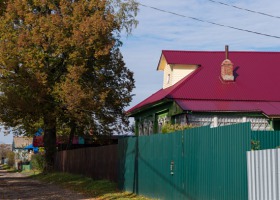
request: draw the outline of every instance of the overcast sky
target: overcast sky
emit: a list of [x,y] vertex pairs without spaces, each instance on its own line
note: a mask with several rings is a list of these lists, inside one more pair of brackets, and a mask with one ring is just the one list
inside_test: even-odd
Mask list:
[[[130,37],[122,37],[123,44],[122,51],[127,67],[134,72],[136,87],[132,93],[136,95],[128,108],[132,107],[158,90],[162,88],[162,79],[163,75],[162,71],[156,71],[156,69],[162,50],[192,50],[223,51],[225,45],[229,45],[229,51],[280,51],[280,39],[278,38],[268,37],[251,33],[245,32],[201,22],[188,18],[192,17],[203,21],[207,21],[233,27],[275,36],[280,37],[280,15],[279,11],[280,7],[280,0],[274,0],[267,1],[261,0],[219,0],[221,2],[242,8],[269,14],[277,17],[270,17],[254,13],[215,3],[210,0],[138,0],[142,4],[182,15],[187,17],[182,17],[141,6],[137,17],[139,24]],[[0,132],[0,142],[12,143],[12,136],[5,137]]]

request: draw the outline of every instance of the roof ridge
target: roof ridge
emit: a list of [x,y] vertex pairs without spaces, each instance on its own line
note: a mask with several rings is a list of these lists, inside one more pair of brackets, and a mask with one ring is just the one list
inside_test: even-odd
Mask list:
[[195,101],[193,100],[198,101],[210,101],[208,100],[215,101],[228,101],[243,102],[268,102],[266,103],[280,102],[280,100],[278,101],[272,100],[274,101],[270,100],[240,100],[224,99],[205,99],[189,98],[172,98],[175,100],[188,100]]
[[[162,50],[162,53],[167,52],[178,52],[193,53],[191,52],[196,53],[222,53],[226,52],[224,50],[216,51],[212,51],[204,50],[206,51],[196,50]],[[280,54],[280,52],[278,51],[252,51],[254,50],[246,51],[236,51],[232,50],[228,52],[231,53],[254,53],[258,54],[261,53],[261,54],[265,53],[269,53],[269,54],[273,53]]]

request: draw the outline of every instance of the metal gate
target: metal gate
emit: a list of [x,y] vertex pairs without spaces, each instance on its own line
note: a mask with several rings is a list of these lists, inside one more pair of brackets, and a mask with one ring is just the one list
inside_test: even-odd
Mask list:
[[123,139],[119,143],[120,174],[119,179],[120,188],[129,191],[144,195],[150,197],[160,199],[174,199],[225,200],[223,199],[232,200],[244,200],[248,198],[247,189],[246,151],[250,150],[250,124],[238,124],[240,125],[227,126],[215,128],[203,127],[188,130],[169,134],[160,134]]

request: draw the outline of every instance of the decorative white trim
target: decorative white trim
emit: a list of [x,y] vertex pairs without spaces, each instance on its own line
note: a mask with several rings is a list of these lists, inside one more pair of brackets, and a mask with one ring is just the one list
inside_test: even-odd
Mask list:
[[213,118],[213,127],[218,127],[218,118],[219,117],[215,116]]
[[271,130],[270,124],[269,123],[269,119],[262,117],[242,117],[222,116],[216,116],[206,115],[190,114],[192,115],[188,115],[188,119],[189,123],[194,125],[195,126],[205,126],[216,127],[234,124],[247,122],[251,122],[251,129],[254,130]]

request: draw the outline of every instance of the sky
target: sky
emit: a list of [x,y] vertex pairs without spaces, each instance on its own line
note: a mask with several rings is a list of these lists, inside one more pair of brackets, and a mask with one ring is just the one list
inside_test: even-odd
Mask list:
[[[123,43],[122,51],[126,65],[130,69],[134,72],[135,84],[136,87],[133,92],[135,95],[128,109],[140,102],[158,90],[162,88],[163,76],[163,72],[156,70],[161,54],[161,50],[173,50],[224,51],[225,45],[229,45],[229,51],[280,51],[280,12],[279,14],[280,0],[265,1],[261,0],[216,0],[218,1],[238,7],[269,14],[277,17],[270,17],[238,9],[208,0],[142,0],[138,0],[139,3],[181,15],[188,16],[184,17],[151,9],[140,5],[137,18],[139,22],[138,26],[133,31],[131,36],[122,38]],[[196,18],[203,21],[207,21],[233,27],[275,36],[279,38],[269,37],[219,26],[194,20],[187,17],[191,17]]]
[[14,135],[10,134],[6,136],[4,134],[4,128],[2,127],[0,127],[0,145],[1,143],[12,144],[13,136]]
[[[268,1],[260,0],[216,0],[221,2],[242,8],[269,14],[277,17],[270,17],[238,9],[213,2],[213,0],[138,0],[139,3],[185,16],[184,17],[156,10],[139,5],[139,11],[137,17],[139,23],[130,36],[122,36],[123,45],[121,49],[126,65],[130,70],[134,72],[135,84],[135,88],[133,91],[134,97],[128,109],[162,88],[163,72],[156,70],[162,50],[224,51],[225,45],[229,45],[229,51],[280,51],[280,12],[279,14],[280,0],[272,0]],[[279,38],[269,37],[219,26],[194,20],[188,17],[195,18],[201,20],[219,24],[275,36]],[[0,142],[12,143],[12,135],[4,137],[2,132],[0,132]]]

